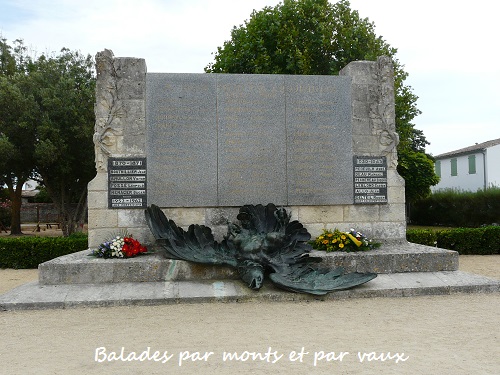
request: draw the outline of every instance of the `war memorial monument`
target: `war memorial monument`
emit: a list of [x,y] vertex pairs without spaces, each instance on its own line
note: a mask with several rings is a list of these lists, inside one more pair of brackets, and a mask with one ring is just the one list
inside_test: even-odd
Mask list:
[[221,241],[228,230],[228,224],[235,223],[241,206],[274,204],[299,222],[315,238],[326,228],[348,231],[351,227],[382,243],[380,248],[364,252],[314,252],[314,256],[322,258],[322,264],[333,269],[340,266],[350,273],[374,273],[379,277],[351,290],[333,291],[320,298],[339,298],[385,296],[403,296],[499,290],[499,282],[458,271],[458,252],[408,243],[406,237],[404,180],[396,173],[398,136],[395,127],[393,68],[389,58],[381,57],[376,61],[351,62],[336,76],[147,73],[145,59],[115,57],[109,49],[96,55],[97,74],[94,142],[97,175],[88,188],[89,248],[95,248],[113,233],[126,231],[157,252],[128,259],[96,259],[86,251],[55,259],[39,265],[39,283],[24,292],[24,298],[5,297],[0,301],[5,308],[63,307],[95,305],[156,304],[189,301],[241,301],[259,298],[296,300],[319,297],[281,291],[266,283],[259,292],[247,289],[235,270],[225,266],[203,265],[167,257],[155,243],[155,238],[147,223],[145,210],[153,204],[183,229],[194,223],[209,227],[217,241]]

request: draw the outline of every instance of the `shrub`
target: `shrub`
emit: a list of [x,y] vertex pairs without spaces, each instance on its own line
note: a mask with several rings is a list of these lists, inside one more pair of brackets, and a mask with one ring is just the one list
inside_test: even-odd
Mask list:
[[38,187],[39,192],[33,198],[29,200],[31,204],[32,203],[53,203],[52,199],[50,197],[46,188],[42,186],[43,187]]
[[439,231],[437,234],[437,243],[438,247],[457,251],[461,254],[475,254],[476,249],[480,252],[482,232],[481,229],[475,228],[455,228],[457,229]]
[[436,231],[431,230],[427,229],[408,229],[406,237],[409,242],[430,246],[437,246],[437,238]]
[[456,251],[463,255],[471,254],[481,255],[496,254],[500,253],[500,226],[491,226],[479,228],[459,228],[442,230],[420,229],[407,229],[407,240],[410,242],[452,250]]
[[500,188],[496,187],[492,187],[485,190],[479,190],[476,192],[471,192],[452,190],[445,190],[436,192],[427,198],[419,201],[412,205],[410,212],[410,219],[413,224],[422,225],[438,225],[460,227],[479,227],[486,224],[500,223]]
[[73,237],[20,237],[10,238],[4,237],[0,238],[0,268],[13,268],[17,269],[24,268],[37,268],[39,264],[58,257],[83,250],[88,248],[88,236],[75,236]]
[[11,221],[11,204],[10,200],[6,199],[1,199],[0,197],[0,223],[5,227],[10,227]]

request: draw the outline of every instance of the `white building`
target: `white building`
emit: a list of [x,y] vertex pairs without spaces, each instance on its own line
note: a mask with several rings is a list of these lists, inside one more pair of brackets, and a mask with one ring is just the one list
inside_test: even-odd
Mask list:
[[435,166],[436,173],[440,178],[440,182],[436,185],[432,187],[433,191],[444,189],[454,189],[466,191],[475,191],[494,186],[500,187],[500,138],[475,145],[435,156],[436,161]]

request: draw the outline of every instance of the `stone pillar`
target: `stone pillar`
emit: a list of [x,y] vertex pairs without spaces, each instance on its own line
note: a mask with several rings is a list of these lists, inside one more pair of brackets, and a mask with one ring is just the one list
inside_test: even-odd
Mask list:
[[396,148],[399,142],[399,137],[396,131],[395,118],[394,73],[391,58],[382,55],[376,62],[366,61],[350,62],[339,74],[352,77],[352,90],[353,154],[360,156],[386,156],[388,165],[388,204],[371,206],[357,205],[347,207],[347,216],[344,209],[344,220],[350,222],[350,218],[368,216],[380,219],[372,223],[372,235],[376,238],[406,240],[406,229],[404,179],[399,175],[396,169],[398,161]]
[[96,117],[94,138],[97,175],[88,185],[89,231],[89,247],[94,248],[117,232],[128,231],[138,238],[146,231],[143,209],[108,209],[108,194],[107,161],[110,156],[117,157],[145,157],[146,151],[145,92],[146,64],[144,59],[132,58],[115,58],[111,50],[105,50],[96,54],[96,66],[97,72],[95,113]]

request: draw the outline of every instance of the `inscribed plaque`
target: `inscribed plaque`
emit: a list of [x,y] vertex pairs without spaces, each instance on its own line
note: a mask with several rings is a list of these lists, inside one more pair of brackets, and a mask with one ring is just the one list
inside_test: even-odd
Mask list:
[[350,77],[326,76],[286,76],[286,82],[287,165],[288,187],[288,205],[313,205],[352,204],[353,199],[352,180],[352,133],[351,110]]
[[218,75],[217,92],[218,136],[218,182],[219,206],[238,206],[246,204],[272,202],[279,205],[287,204],[286,187],[286,143],[285,120],[285,98],[283,94],[284,77],[277,75]]
[[151,73],[147,75],[146,104],[147,141],[149,196],[149,201],[163,207],[178,207],[217,206],[217,139],[216,116],[216,76],[208,74],[175,74]]
[[387,161],[385,156],[369,157],[371,156],[354,156],[354,204],[373,204],[388,203],[387,190]]
[[125,208],[143,208],[147,207],[147,171],[146,158],[116,158],[110,157],[108,160],[108,208],[114,209]]
[[147,74],[146,107],[148,170],[148,200],[162,207],[183,207],[238,206],[246,204],[311,205],[353,204],[353,174],[350,77],[324,76],[247,75],[223,74]]

